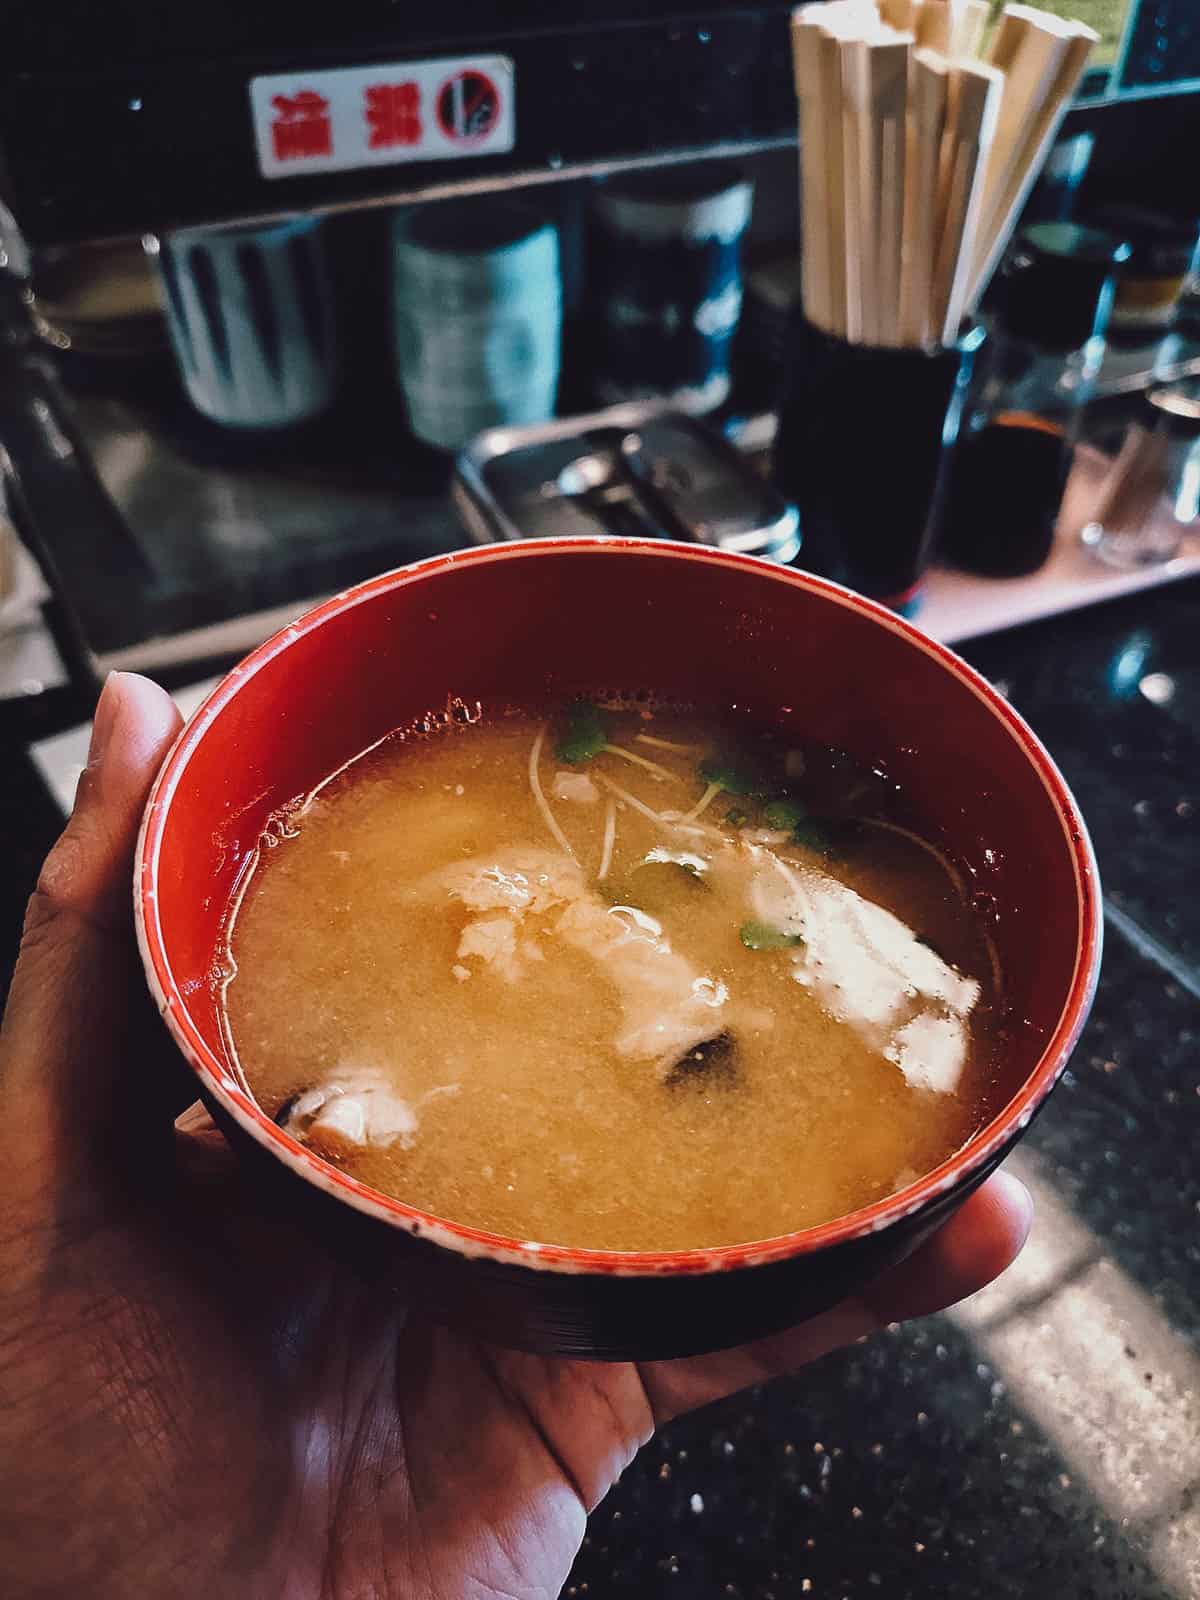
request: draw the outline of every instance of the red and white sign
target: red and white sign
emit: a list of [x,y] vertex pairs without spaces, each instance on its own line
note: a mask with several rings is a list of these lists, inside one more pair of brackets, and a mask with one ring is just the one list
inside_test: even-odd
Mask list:
[[251,80],[249,90],[260,170],[265,178],[278,178],[418,160],[452,159],[511,151],[515,137],[513,62],[509,58],[494,56],[435,60],[264,76]]

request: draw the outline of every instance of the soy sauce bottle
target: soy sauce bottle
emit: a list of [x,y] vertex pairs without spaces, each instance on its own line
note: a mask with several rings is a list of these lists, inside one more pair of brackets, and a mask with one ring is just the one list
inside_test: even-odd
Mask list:
[[942,526],[941,555],[965,570],[996,577],[1022,576],[1041,568],[1052,550],[1055,526],[1072,461],[1081,415],[1104,354],[1104,337],[1120,264],[1129,257],[1129,246],[1114,235],[1067,223],[1044,223],[1025,229],[1003,272],[982,384],[971,403],[952,466]]

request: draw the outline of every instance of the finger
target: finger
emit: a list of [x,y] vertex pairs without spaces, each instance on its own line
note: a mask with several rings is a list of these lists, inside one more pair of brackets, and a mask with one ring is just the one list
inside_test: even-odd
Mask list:
[[881,1325],[945,1310],[976,1292],[1001,1275],[1025,1246],[1033,1220],[1033,1200],[1027,1188],[1013,1175],[1000,1171],[971,1196],[959,1212],[908,1261],[895,1267],[871,1284],[863,1297]]
[[15,1117],[30,1164],[37,1167],[137,1126],[144,1096],[127,1092],[134,1075],[160,1043],[161,1030],[146,997],[133,938],[131,909],[133,856],[140,819],[152,781],[177,732],[181,718],[167,695],[146,679],[115,673],[107,681],[97,709],[88,764],[79,782],[73,816],[46,861],[30,904],[0,1039],[0,1087],[10,1125]]
[[130,905],[133,853],[141,818],[152,782],[179,729],[181,718],[169,695],[149,680],[132,674],[114,673],[107,680],[96,710],[88,762],[79,782],[73,811],[64,832],[47,859],[39,879],[38,892],[50,912],[71,912],[91,923],[124,935],[131,931]]
[[176,1118],[174,1125],[177,1133],[188,1135],[202,1134],[207,1135],[218,1131],[208,1110],[202,1101],[197,1100]]
[[1032,1221],[1033,1208],[1030,1194],[1017,1179],[1000,1172],[968,1199],[958,1212],[906,1261],[875,1280],[861,1294],[792,1329],[727,1352],[680,1361],[644,1364],[641,1371],[657,1424],[751,1385],[795,1370],[890,1323],[947,1308],[985,1286],[1006,1269],[1023,1247]]

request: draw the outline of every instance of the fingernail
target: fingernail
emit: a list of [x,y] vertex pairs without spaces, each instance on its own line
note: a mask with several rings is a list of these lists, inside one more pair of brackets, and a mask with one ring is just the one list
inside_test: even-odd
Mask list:
[[1014,1216],[1017,1226],[1016,1231],[1023,1244],[1028,1237],[1034,1220],[1035,1206],[1032,1194],[1023,1182],[1013,1174],[1001,1169],[991,1181],[1005,1190],[1007,1202]]
[[87,761],[88,768],[101,764],[115,726],[120,707],[121,697],[118,681],[120,674],[111,671],[105,681],[95,711]]

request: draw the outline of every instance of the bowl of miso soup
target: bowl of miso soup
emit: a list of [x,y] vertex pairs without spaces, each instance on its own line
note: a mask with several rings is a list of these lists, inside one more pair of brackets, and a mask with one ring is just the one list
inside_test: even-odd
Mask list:
[[314,609],[236,666],[187,725],[153,788],[140,843],[135,897],[140,941],[152,992],[216,1119],[257,1177],[265,1204],[284,1207],[328,1249],[441,1319],[518,1348],[613,1358],[661,1358],[731,1345],[820,1312],[912,1252],[997,1166],[1050,1094],[1087,1016],[1100,958],[1099,884],[1084,825],[1052,760],[1003,697],[953,654],[883,608],[815,577],[739,555],[657,541],[571,539],[507,544],[438,558],[378,577]]

